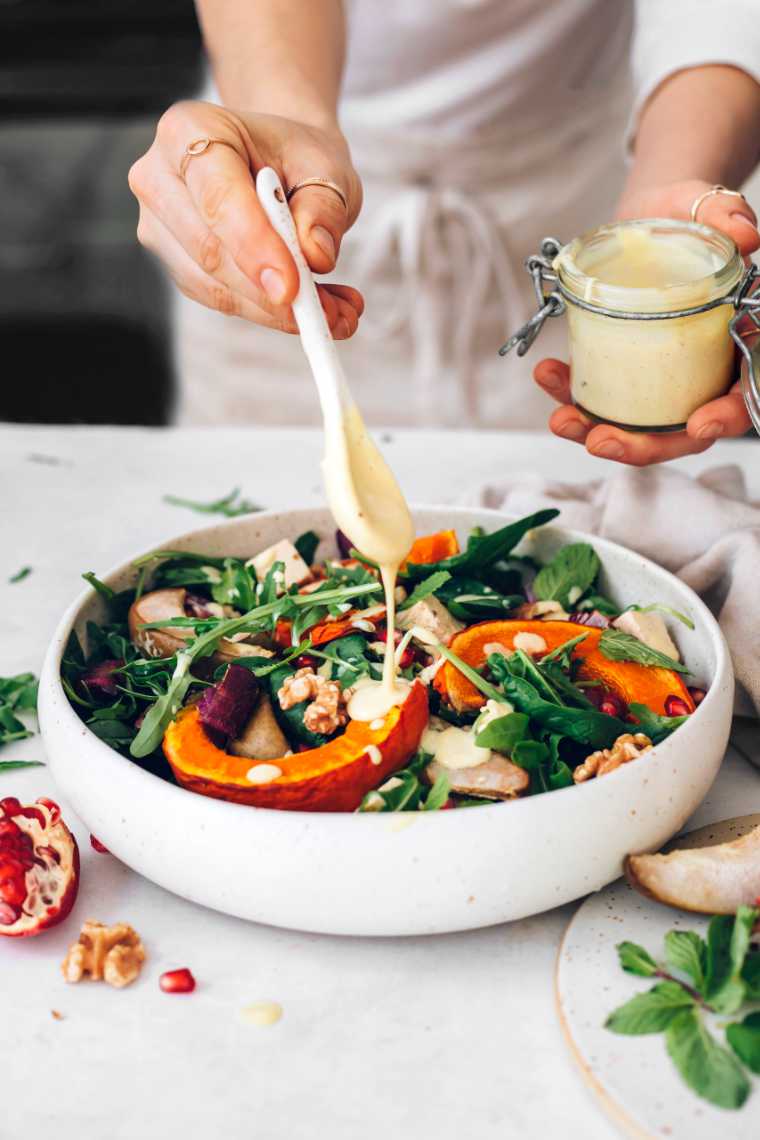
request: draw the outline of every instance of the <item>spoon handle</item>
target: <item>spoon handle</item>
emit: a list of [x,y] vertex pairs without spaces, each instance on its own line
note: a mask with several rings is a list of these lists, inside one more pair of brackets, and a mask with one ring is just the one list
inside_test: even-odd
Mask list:
[[300,281],[299,291],[292,305],[302,344],[315,380],[326,425],[343,418],[344,410],[352,403],[345,375],[319,299],[313,277],[302,252],[284,189],[276,172],[269,166],[260,170],[256,178],[257,196],[272,226],[286,244],[297,265]]

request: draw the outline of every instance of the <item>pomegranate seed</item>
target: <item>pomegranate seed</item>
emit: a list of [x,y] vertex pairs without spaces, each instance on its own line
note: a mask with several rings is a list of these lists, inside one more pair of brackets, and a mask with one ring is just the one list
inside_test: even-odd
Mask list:
[[51,827],[58,823],[61,817],[61,811],[59,805],[55,802],[46,797],[38,797],[37,802],[47,808],[50,814],[50,825]]
[[316,658],[308,654],[302,654],[296,658],[296,664],[298,668],[303,668],[316,669],[318,665],[318,662]]
[[411,646],[407,646],[401,655],[399,662],[399,667],[402,669],[406,669],[412,666],[417,658],[414,650]]
[[685,716],[690,714],[690,710],[687,704],[681,697],[671,694],[665,700],[665,711],[667,716],[672,717],[676,717]]
[[606,689],[595,689],[593,688],[588,690],[587,694],[590,701],[595,705],[598,710],[604,714],[622,719],[627,719],[629,712],[627,705],[617,694],[610,690]]
[[448,810],[454,810],[456,806],[454,801],[449,798],[441,806],[439,810],[441,811]]
[[196,987],[196,982],[194,976],[188,968],[180,968],[162,974],[159,979],[159,985],[162,991],[166,993],[191,993]]
[[0,925],[11,925],[17,921],[21,913],[21,909],[10,904],[0,901]]
[[700,705],[706,696],[706,692],[704,689],[690,686],[688,690],[696,707]]
[[101,853],[110,853],[109,849],[98,840],[94,835],[90,834],[90,842],[92,847],[96,852]]

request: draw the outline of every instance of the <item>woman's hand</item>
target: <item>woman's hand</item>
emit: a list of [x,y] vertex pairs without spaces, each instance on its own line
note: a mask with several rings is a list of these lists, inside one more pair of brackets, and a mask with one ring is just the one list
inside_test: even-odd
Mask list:
[[[301,245],[312,271],[324,274],[334,269],[343,235],[357,217],[361,204],[361,185],[351,163],[348,148],[338,130],[319,129],[277,116],[236,112],[205,102],[182,102],[171,107],[160,120],[152,147],[131,167],[129,185],[141,205],[137,235],[142,244],[160,257],[183,294],[211,308],[281,331],[297,332],[290,305],[298,290],[297,268],[283,241],[272,228],[256,197],[253,173],[270,164],[287,187],[312,176],[326,177],[341,187],[348,203],[347,210],[336,193],[324,187],[306,187],[293,197],[291,206]],[[333,337],[343,340],[355,333],[364,305],[360,292],[348,286],[324,284],[317,287]],[[179,171],[187,145],[202,137],[225,140],[228,146],[217,142],[187,162],[183,179]]]
[[[717,438],[743,435],[751,425],[738,383],[725,395],[697,409],[688,420],[685,431],[662,435],[629,432],[607,425],[596,425],[571,404],[569,370],[566,364],[558,360],[546,359],[539,362],[534,370],[535,381],[562,406],[552,414],[548,425],[556,435],[583,444],[591,454],[629,464],[643,466],[706,450]],[[699,195],[710,189],[710,184],[700,181],[687,181],[641,191],[625,196],[618,211],[619,218],[667,217],[688,220],[692,204]],[[760,247],[756,214],[742,198],[719,194],[706,198],[699,209],[698,220],[724,232],[733,239],[745,258]]]

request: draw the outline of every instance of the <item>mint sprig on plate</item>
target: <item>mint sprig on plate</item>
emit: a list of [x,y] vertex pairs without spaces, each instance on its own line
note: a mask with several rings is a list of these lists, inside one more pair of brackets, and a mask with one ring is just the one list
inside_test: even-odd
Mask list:
[[664,653],[652,648],[633,636],[617,629],[604,629],[599,641],[599,648],[601,652],[608,660],[633,662],[648,666],[659,667],[686,674],[690,671],[685,665]]
[[702,1098],[719,1107],[737,1109],[743,1105],[752,1089],[744,1067],[760,1074],[760,1012],[749,1013],[743,1020],[730,1023],[725,1030],[727,1047],[717,1041],[706,1024],[705,1014],[736,1014],[745,1003],[760,1001],[760,952],[752,947],[751,937],[760,916],[760,910],[741,906],[735,916],[716,916],[710,922],[706,941],[695,932],[672,930],[665,937],[665,965],[659,965],[645,948],[627,941],[616,946],[621,967],[631,975],[659,979],[649,991],[638,994],[610,1014],[604,1025],[613,1032],[624,1035],[664,1033],[667,1050],[684,1082]]

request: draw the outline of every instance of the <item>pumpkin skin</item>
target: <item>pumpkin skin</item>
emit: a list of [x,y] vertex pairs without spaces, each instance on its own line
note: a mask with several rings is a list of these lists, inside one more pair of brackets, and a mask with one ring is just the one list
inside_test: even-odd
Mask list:
[[[539,635],[545,640],[548,653],[583,632],[587,637],[573,649],[571,656],[582,661],[577,674],[580,679],[599,681],[627,704],[634,702],[646,705],[654,712],[665,716],[665,700],[670,695],[676,695],[685,702],[691,713],[696,706],[680,674],[672,670],[629,662],[609,661],[598,648],[602,630],[578,623],[546,620],[506,620],[478,623],[455,635],[449,643],[451,650],[467,664],[474,668],[481,668],[486,662],[485,646],[490,643],[501,643],[508,649],[512,649],[514,636],[521,632]],[[435,689],[458,711],[479,709],[484,704],[484,697],[466,677],[449,661],[439,669],[434,680]]]
[[[278,767],[283,774],[267,784],[252,784],[245,775],[260,762],[228,753],[214,745],[201,725],[197,709],[193,705],[183,709],[167,729],[163,743],[164,752],[178,782],[184,787],[203,795],[258,807],[287,810],[351,812],[358,807],[365,794],[406,763],[417,748],[428,721],[427,691],[421,682],[415,681],[404,704],[392,708],[383,720],[382,727],[372,730],[369,722],[350,721],[344,734],[317,748],[263,762]],[[376,748],[381,759],[376,765],[368,753],[369,747]]]

